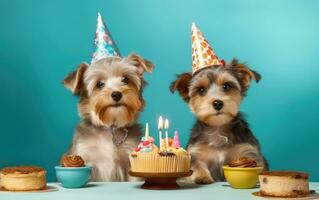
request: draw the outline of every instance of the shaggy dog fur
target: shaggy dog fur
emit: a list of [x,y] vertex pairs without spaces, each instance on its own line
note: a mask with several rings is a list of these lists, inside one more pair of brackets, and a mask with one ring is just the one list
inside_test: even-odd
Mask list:
[[191,110],[198,119],[194,126],[187,147],[192,157],[192,169],[194,172],[191,178],[195,183],[202,184],[211,183],[215,181],[224,181],[224,178],[222,166],[226,164],[230,161],[245,156],[249,157],[257,161],[258,165],[267,169],[267,163],[260,151],[259,143],[249,128],[248,124],[239,110],[240,104],[248,89],[252,79],[259,81],[261,77],[258,73],[250,69],[245,65],[238,62],[235,58],[231,63],[224,66],[212,66],[201,69],[194,74],[190,73],[183,73],[172,83],[170,88],[172,92],[177,90],[182,97],[188,104]]
[[86,63],[82,63],[77,69],[66,77],[63,82],[66,87],[71,90],[73,94],[79,96],[78,110],[82,120],[76,128],[71,147],[67,153],[80,155],[84,159],[86,163],[93,166],[92,181],[125,181],[133,179],[127,174],[130,166],[128,157],[130,153],[138,144],[141,133],[140,127],[136,122],[139,113],[143,108],[145,103],[142,94],[144,84],[143,73],[152,71],[154,67],[152,63],[135,54],[133,54],[125,58],[112,57],[102,59],[90,65]]

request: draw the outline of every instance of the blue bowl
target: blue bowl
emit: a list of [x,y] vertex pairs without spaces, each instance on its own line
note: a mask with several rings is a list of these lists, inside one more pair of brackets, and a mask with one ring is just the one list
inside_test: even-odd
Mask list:
[[87,184],[89,180],[91,175],[92,168],[91,166],[77,167],[67,167],[55,166],[56,174],[58,180],[62,185],[63,187],[68,188],[79,188],[83,187]]

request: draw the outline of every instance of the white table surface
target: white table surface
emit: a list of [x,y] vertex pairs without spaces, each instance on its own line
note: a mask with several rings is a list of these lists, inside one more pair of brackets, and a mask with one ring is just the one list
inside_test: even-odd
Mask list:
[[[57,183],[50,183],[47,185],[56,187],[59,191],[45,192],[8,192],[0,191],[0,200],[10,200],[12,199],[17,200],[21,199],[28,200],[35,200],[39,199],[44,200],[62,200],[66,199],[71,200],[82,200],[86,199],[91,200],[96,200],[100,199],[107,200],[132,200],[136,199],[151,200],[204,200],[208,199],[209,200],[235,200],[264,199],[264,198],[254,196],[250,193],[260,190],[258,188],[250,189],[232,189],[227,183],[223,182],[200,186],[190,184],[182,183],[182,188],[178,190],[146,190],[140,188],[141,182],[107,182],[105,183],[89,183],[87,187],[79,189],[69,189],[63,188]],[[319,191],[319,182],[314,183],[310,183],[310,189]],[[319,198],[319,195],[313,195],[317,197],[310,199],[315,199]]]

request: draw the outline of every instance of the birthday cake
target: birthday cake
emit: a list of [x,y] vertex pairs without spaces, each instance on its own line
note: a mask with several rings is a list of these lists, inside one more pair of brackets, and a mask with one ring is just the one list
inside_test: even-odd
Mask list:
[[168,173],[185,172],[189,172],[190,168],[190,156],[188,152],[180,146],[179,136],[176,131],[173,139],[168,137],[168,133],[166,128],[166,137],[162,140],[160,132],[160,147],[157,147],[154,143],[154,138],[150,137],[148,133],[148,126],[147,127],[145,136],[141,140],[137,148],[134,149],[130,156],[131,172],[162,173]]

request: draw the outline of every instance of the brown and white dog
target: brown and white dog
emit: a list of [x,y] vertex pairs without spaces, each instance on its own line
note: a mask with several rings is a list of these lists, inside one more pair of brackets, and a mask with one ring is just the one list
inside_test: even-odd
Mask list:
[[240,104],[248,89],[252,79],[259,81],[261,77],[258,73],[250,69],[245,65],[238,62],[235,58],[231,63],[224,66],[220,65],[207,67],[199,70],[195,73],[183,73],[172,83],[170,88],[172,92],[177,90],[181,96],[188,104],[191,110],[198,119],[194,126],[188,143],[187,148],[192,157],[192,169],[194,172],[191,178],[195,183],[202,184],[211,183],[215,181],[223,181],[224,179],[222,166],[226,164],[230,161],[245,156],[256,160],[258,165],[267,169],[267,162],[261,153],[259,143],[251,131],[243,116],[239,111]]
[[141,132],[140,127],[136,122],[139,113],[143,108],[145,104],[142,94],[144,83],[143,72],[152,72],[153,68],[153,64],[146,60],[135,54],[131,54],[127,58],[113,57],[104,58],[90,65],[86,63],[80,64],[76,71],[72,72],[65,78],[63,82],[66,87],[71,90],[73,94],[79,96],[78,110],[82,120],[76,128],[71,147],[67,153],[80,155],[86,163],[93,166],[92,181],[126,181],[132,178],[127,174],[130,166],[128,157],[133,148],[137,146],[139,141]]

